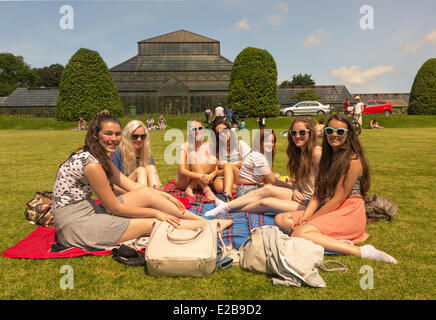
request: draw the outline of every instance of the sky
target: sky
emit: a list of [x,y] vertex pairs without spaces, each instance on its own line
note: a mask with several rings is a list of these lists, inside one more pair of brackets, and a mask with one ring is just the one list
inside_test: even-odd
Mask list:
[[[436,57],[436,0],[304,0],[299,1],[291,0],[179,0],[175,1],[153,0],[136,0],[132,1],[112,0],[69,1],[65,0],[26,1],[20,0],[0,0],[0,52],[9,52],[23,57],[25,61],[33,67],[42,67],[57,63],[64,65],[79,48],[86,48],[98,51],[110,69],[137,54],[137,42],[146,39],[182,29],[220,41],[221,55],[233,61],[246,46],[266,49],[276,61],[278,74],[278,83],[300,73],[311,74],[317,85],[346,85],[350,93],[409,93],[418,70],[427,59]],[[66,11],[64,5],[70,6]]]

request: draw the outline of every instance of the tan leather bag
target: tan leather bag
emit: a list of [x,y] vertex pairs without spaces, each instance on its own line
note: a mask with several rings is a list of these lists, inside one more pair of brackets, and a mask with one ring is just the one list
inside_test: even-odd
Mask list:
[[216,265],[217,249],[217,222],[213,220],[208,223],[205,227],[196,231],[190,230],[176,229],[168,223],[160,221],[155,223],[150,237],[145,256],[148,272],[153,276],[180,276],[201,277],[210,275],[214,270]]

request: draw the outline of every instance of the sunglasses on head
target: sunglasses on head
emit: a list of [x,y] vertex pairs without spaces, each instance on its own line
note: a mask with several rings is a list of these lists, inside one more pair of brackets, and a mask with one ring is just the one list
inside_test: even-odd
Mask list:
[[307,133],[311,131],[309,130],[291,130],[290,132],[291,136],[296,136],[297,134],[297,133],[301,136],[305,136],[306,134]]
[[204,127],[200,126],[202,127],[198,127],[192,128],[192,131],[196,132],[197,131],[202,131]]
[[330,136],[331,135],[335,132],[338,136],[344,136],[349,130],[350,129],[340,128],[335,129],[330,127],[326,127],[325,130],[326,135]]
[[141,140],[145,140],[147,136],[147,134],[142,134],[140,135],[136,134],[132,134],[132,139],[134,140],[138,140],[139,137]]

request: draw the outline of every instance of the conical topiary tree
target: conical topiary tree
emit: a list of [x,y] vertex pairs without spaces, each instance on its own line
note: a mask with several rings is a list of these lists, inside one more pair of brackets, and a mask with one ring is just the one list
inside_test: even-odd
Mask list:
[[248,47],[241,51],[237,56],[232,67],[229,89],[229,104],[237,115],[254,117],[259,116],[278,116],[279,110],[277,91],[277,68],[275,60],[267,50],[250,47]]
[[56,116],[58,120],[76,121],[81,117],[89,121],[97,113],[103,110],[107,110],[117,117],[122,117],[124,112],[122,103],[108,67],[101,57],[98,52],[83,48],[81,48],[73,55],[63,71],[59,87],[59,95],[56,108]]
[[426,61],[421,67],[415,77],[410,94],[408,112],[408,114],[413,115],[436,115],[436,58],[433,58]]

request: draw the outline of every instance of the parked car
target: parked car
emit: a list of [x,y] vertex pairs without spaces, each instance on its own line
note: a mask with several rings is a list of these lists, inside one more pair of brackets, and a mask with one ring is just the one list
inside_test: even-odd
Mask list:
[[292,116],[297,115],[318,115],[331,114],[331,110],[330,105],[324,105],[317,101],[302,101],[288,107],[279,108],[280,115]]
[[389,101],[385,100],[369,100],[365,105],[365,107],[362,113],[365,114],[382,114],[385,116],[390,116],[393,112],[392,106],[391,105]]

